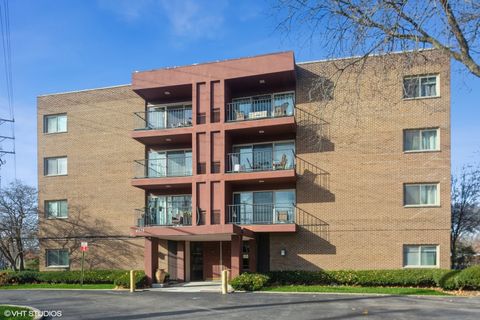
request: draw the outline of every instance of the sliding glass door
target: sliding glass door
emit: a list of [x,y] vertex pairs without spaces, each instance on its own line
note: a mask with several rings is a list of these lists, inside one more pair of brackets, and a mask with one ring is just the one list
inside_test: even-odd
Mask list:
[[233,205],[230,206],[231,222],[241,224],[260,224],[283,223],[292,223],[294,220],[295,194],[295,190],[280,190],[276,191],[269,191],[235,192],[233,195]]

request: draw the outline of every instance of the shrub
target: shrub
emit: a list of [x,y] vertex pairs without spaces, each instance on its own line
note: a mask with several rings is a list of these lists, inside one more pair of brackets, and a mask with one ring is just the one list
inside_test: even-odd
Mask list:
[[266,274],[269,278],[269,284],[286,285],[286,284],[297,285],[302,285],[325,284],[330,284],[334,282],[334,280],[327,272],[323,271],[272,271]]
[[[114,281],[115,286],[123,288],[130,288],[130,272],[128,271],[124,271],[121,275],[117,277]],[[134,271],[135,273],[135,287],[138,288],[143,288],[147,286],[147,278],[144,272],[145,271],[136,270],[138,271]]]
[[459,289],[474,290],[480,290],[480,266],[472,266],[461,271],[457,276],[457,284],[459,288]]
[[268,273],[270,280],[270,284],[276,284],[283,285],[287,284],[298,285],[333,285],[374,286],[391,286],[424,287],[433,287],[438,286],[440,281],[450,270],[434,269],[400,269],[398,270],[358,270],[320,271],[276,271]]
[[454,290],[458,288],[457,279],[457,275],[462,271],[458,270],[452,270],[441,278],[438,284],[442,289],[447,290]]
[[252,273],[243,273],[230,281],[231,286],[236,290],[255,291],[260,289],[266,285],[269,280],[268,276],[262,274]]
[[[76,271],[47,271],[43,272],[33,271],[7,272],[3,273],[0,277],[0,284],[3,282],[7,284],[18,284],[41,283],[58,283],[79,284],[81,281],[81,271],[74,270]],[[84,284],[113,284],[115,279],[122,275],[126,271],[120,270],[84,270]]]

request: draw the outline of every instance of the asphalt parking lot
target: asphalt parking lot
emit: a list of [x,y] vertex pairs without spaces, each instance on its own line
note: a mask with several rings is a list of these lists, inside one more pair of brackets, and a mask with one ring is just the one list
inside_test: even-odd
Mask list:
[[46,290],[0,290],[0,304],[13,304],[33,306],[43,311],[61,311],[61,317],[53,317],[49,319],[100,319],[113,320],[136,319],[287,319],[421,319],[480,319],[480,297],[444,297],[382,296],[320,294],[237,293],[226,295],[215,293],[179,293],[146,291],[131,293],[124,291],[78,291]]

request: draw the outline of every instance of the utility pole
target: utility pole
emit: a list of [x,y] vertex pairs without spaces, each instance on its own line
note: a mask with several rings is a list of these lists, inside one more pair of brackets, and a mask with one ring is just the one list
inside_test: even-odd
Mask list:
[[[15,137],[13,136],[0,135],[0,190],[1,188],[1,183],[2,179],[1,170],[2,166],[6,164],[5,156],[8,155],[14,155],[15,153],[15,148],[13,147],[9,149],[4,150],[2,146],[3,141],[12,141],[12,146],[16,145],[14,143]],[[10,123],[13,127],[14,121],[13,119],[8,119],[0,118],[0,126],[6,123]]]

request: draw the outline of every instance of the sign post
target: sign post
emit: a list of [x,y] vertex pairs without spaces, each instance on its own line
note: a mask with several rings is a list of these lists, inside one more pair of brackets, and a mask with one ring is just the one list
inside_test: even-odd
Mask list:
[[81,242],[81,245],[80,249],[82,253],[81,268],[81,286],[83,286],[84,278],[84,266],[85,252],[88,251],[88,243],[86,242]]

